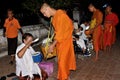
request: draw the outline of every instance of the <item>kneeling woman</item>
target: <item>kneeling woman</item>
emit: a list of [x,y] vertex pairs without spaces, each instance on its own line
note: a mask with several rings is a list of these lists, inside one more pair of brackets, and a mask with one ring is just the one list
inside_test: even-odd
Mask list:
[[22,38],[23,43],[19,46],[18,47],[16,51],[16,74],[19,78],[19,80],[36,80],[34,75],[38,74],[39,76],[39,80],[42,80],[40,79],[45,80],[46,80],[47,75],[44,71],[39,68],[38,64],[33,62],[32,55],[32,54],[36,52],[34,50],[31,46],[33,40],[33,36],[29,33],[25,33]]

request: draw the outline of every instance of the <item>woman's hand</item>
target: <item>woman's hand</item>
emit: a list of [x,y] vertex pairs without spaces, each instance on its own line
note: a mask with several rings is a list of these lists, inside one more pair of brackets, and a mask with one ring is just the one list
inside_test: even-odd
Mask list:
[[27,43],[26,46],[28,48],[31,46],[32,42],[33,41],[31,41]]

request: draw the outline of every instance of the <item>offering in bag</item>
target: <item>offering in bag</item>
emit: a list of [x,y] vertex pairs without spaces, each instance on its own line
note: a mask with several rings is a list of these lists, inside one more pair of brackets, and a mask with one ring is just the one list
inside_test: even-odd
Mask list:
[[57,53],[56,46],[53,51],[54,52],[48,53],[49,45],[48,46],[44,45],[43,45],[40,47],[42,51],[43,56],[44,54],[44,59],[49,59],[55,57]]

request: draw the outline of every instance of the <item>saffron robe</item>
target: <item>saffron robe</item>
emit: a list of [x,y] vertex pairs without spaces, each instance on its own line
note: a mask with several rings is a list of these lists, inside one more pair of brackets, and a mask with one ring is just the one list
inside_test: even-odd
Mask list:
[[105,27],[104,34],[104,42],[105,46],[104,44],[105,48],[106,46],[110,46],[115,43],[116,37],[116,25],[117,25],[119,21],[118,16],[114,13],[109,13],[111,14],[107,14],[105,17],[104,26]]
[[99,10],[95,10],[97,11],[93,12],[92,20],[95,19],[96,19],[96,23],[93,33],[92,32],[93,46],[95,51],[97,54],[99,50],[103,48],[103,32],[101,24],[103,19],[103,15],[101,11]]
[[68,80],[68,77],[70,73],[70,70],[75,70],[76,68],[76,63],[74,51],[73,44],[72,35],[74,26],[73,28],[73,25],[72,20],[69,18],[65,12],[66,11],[61,10],[57,10],[54,16],[53,15],[52,23],[54,27],[55,31],[55,35],[54,40],[57,40],[56,49],[57,47],[58,64],[58,80]]

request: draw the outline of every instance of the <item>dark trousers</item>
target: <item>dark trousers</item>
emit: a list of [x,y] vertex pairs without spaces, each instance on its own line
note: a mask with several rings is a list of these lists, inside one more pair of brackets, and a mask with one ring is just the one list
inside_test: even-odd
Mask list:
[[7,38],[8,46],[8,55],[12,55],[16,53],[17,45],[17,41],[18,43],[17,37],[13,38]]

